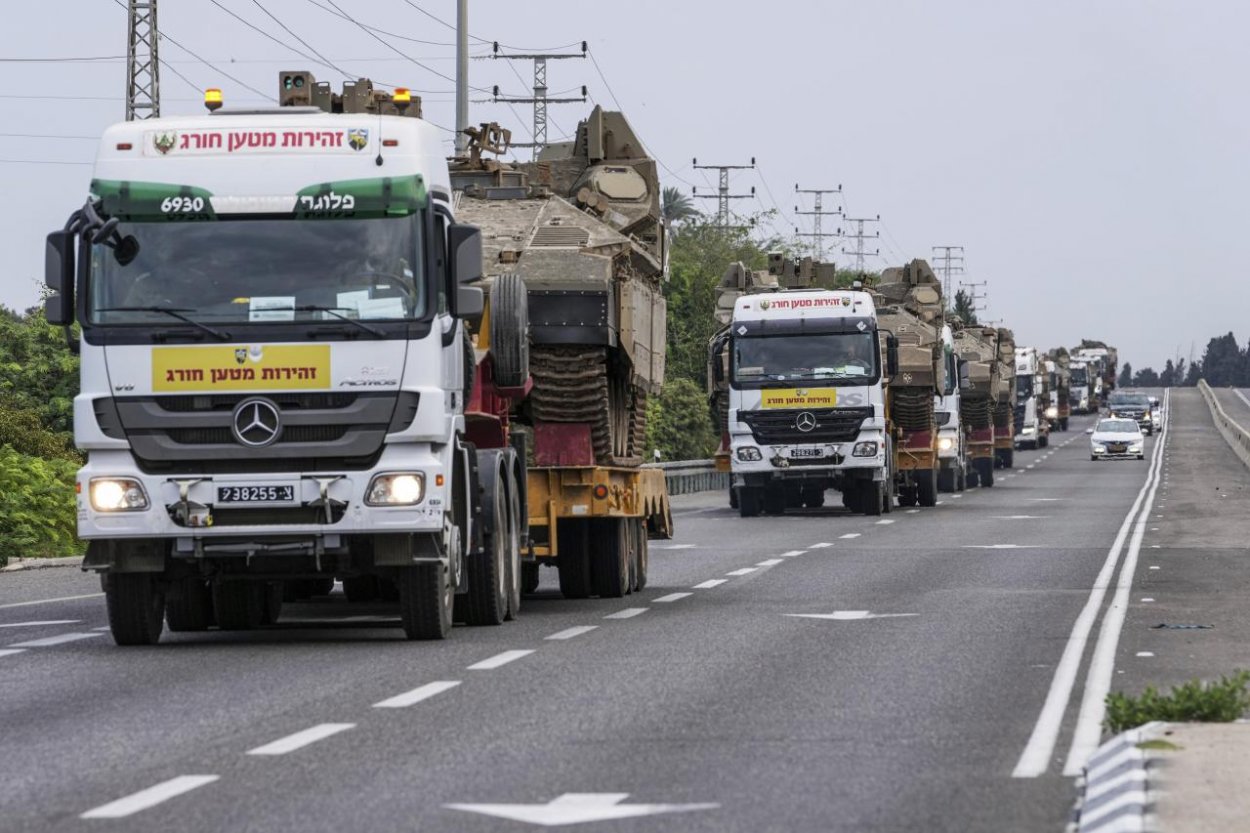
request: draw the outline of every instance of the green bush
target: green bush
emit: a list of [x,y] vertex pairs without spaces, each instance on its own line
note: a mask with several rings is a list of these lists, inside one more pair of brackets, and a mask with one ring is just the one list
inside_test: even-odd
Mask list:
[[82,553],[83,546],[76,536],[76,520],[75,475],[79,466],[76,462],[64,459],[45,459],[20,453],[7,444],[0,447],[0,567],[15,557],[57,557]]
[[1134,697],[1119,692],[1108,694],[1106,700],[1106,716],[1103,724],[1111,733],[1118,733],[1155,721],[1184,722],[1231,722],[1240,718],[1250,709],[1250,696],[1245,689],[1250,681],[1250,671],[1239,671],[1210,684],[1196,679],[1174,687],[1168,695],[1161,695],[1154,686],[1148,686],[1140,696]]
[[8,445],[23,455],[68,460],[81,463],[81,459],[73,448],[71,434],[47,431],[39,414],[32,410],[18,406],[0,393],[0,446]]
[[659,450],[663,461],[708,459],[714,451],[718,441],[708,414],[706,394],[700,386],[690,380],[678,378],[668,380],[660,394],[648,401],[647,452]]

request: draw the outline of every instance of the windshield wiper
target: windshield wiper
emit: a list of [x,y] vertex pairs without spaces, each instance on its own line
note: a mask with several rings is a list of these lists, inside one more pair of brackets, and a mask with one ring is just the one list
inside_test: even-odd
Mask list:
[[127,306],[97,309],[96,312],[155,312],[165,314],[196,327],[222,341],[229,341],[233,338],[229,333],[215,328],[184,315],[183,313],[193,311],[188,308],[177,308],[153,305],[155,306]]
[[339,307],[330,307],[318,305],[299,305],[289,309],[299,312],[325,312],[366,332],[377,338],[387,338],[386,333],[376,328],[341,314],[338,310],[347,309]]

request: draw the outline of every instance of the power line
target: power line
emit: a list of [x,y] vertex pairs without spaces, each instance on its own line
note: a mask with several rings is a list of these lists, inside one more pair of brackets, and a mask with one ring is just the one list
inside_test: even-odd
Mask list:
[[528,143],[515,143],[515,147],[532,147],[533,158],[537,159],[539,153],[547,144],[548,104],[586,102],[586,86],[581,87],[582,96],[578,98],[568,98],[550,97],[548,93],[547,74],[547,61],[552,60],[582,58],[586,58],[586,44],[583,40],[581,53],[562,53],[556,52],[509,54],[500,54],[498,44],[493,44],[492,59],[517,60],[533,60],[533,97],[521,97],[513,96],[501,98],[498,86],[494,88],[493,97],[496,102],[529,103],[533,104],[533,118],[532,141]]
[[61,165],[91,165],[95,163],[89,161],[71,161],[49,160],[11,159],[0,159],[0,163],[9,164],[38,164]]
[[[825,216],[841,216],[843,212],[839,209],[828,211],[823,210],[823,196],[828,195],[841,195],[842,191],[840,184],[836,189],[802,189],[796,182],[795,189],[795,194],[812,194],[814,207],[812,211],[801,211],[796,204],[795,209],[795,215],[813,216],[813,231],[809,233],[800,232],[796,225],[795,230],[796,236],[803,237],[811,237],[814,241],[814,249],[817,259],[823,261],[824,255],[824,235],[822,221]],[[839,230],[830,236],[841,236]]]
[[72,63],[126,61],[125,55],[117,56],[90,56],[68,57],[29,57],[25,58],[19,57],[0,57],[0,63]]
[[98,140],[100,136],[80,135],[50,134],[16,133],[0,133],[0,137],[27,138],[56,139],[79,140]]
[[[580,42],[551,47],[546,47],[529,50],[523,48],[484,38],[468,33],[468,37],[481,43],[485,44],[498,43],[505,48],[517,51],[557,51],[575,47]],[[426,10],[411,0],[404,0],[404,2],[418,12],[452,31],[456,31],[456,27],[452,24],[445,21]],[[445,46],[454,44],[441,44]]]
[[321,59],[324,63],[337,71],[346,78],[351,79],[351,75],[331,62],[323,55],[302,38],[275,16],[258,0],[252,0],[252,3],[277,24],[282,29],[308,49],[316,56]]
[[731,194],[729,187],[730,170],[746,170],[755,168],[755,160],[753,156],[749,165],[700,165],[695,157],[692,161],[692,167],[697,170],[717,170],[719,174],[719,180],[716,194],[697,194],[697,188],[693,190],[693,195],[700,198],[717,199],[718,203],[717,216],[717,226],[723,230],[728,229],[730,216],[729,201],[733,199],[755,198],[755,189],[753,185],[750,194]]
[[334,69],[334,64],[323,61],[319,61],[311,56],[291,46],[280,39],[262,29],[227,7],[217,0],[210,0],[213,5],[254,31],[275,43],[305,59]]
[[842,249],[843,254],[854,255],[856,264],[855,271],[862,275],[865,271],[865,257],[870,256],[880,256],[879,248],[871,252],[866,250],[864,244],[867,239],[879,239],[881,233],[877,232],[869,234],[864,231],[864,223],[880,223],[880,214],[874,217],[852,218],[844,218],[848,224],[855,224],[855,232],[844,236],[855,241],[855,246],[853,250]]
[[956,245],[932,246],[934,257],[934,265],[939,267],[938,272],[943,275],[943,289],[944,297],[952,298],[952,277],[962,275],[964,271],[964,247]]

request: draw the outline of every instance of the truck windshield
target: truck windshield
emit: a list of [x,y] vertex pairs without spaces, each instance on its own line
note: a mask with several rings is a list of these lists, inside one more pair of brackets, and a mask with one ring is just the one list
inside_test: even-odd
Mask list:
[[1031,375],[1018,375],[1016,378],[1016,396],[1017,402],[1023,402],[1034,396],[1034,377]]
[[253,322],[414,319],[424,315],[426,306],[420,217],[420,213],[404,217],[360,219],[256,219],[209,222],[129,222],[117,227],[121,236],[133,235],[139,245],[137,257],[121,264],[111,248],[96,244],[92,252],[88,320],[96,324],[170,324],[169,309],[192,321],[225,324]]
[[1074,386],[1083,386],[1087,385],[1087,380],[1086,369],[1082,367],[1083,368],[1073,368],[1071,371],[1071,384]]
[[870,333],[837,333],[741,337],[734,339],[733,362],[733,381],[740,383],[761,384],[772,381],[839,380],[839,384],[864,385],[873,383],[879,376],[879,362],[875,334]]

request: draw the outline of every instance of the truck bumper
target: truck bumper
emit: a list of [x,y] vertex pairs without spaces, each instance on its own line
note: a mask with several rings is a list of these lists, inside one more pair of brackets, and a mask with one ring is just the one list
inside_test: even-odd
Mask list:
[[[755,444],[752,437],[736,438],[730,450],[735,485],[761,485],[770,481],[827,479],[851,477],[858,479],[883,479],[886,463],[885,446],[880,432],[861,432],[854,442],[760,446]],[[855,456],[853,452],[862,443],[875,443],[874,453],[870,456]],[[760,460],[750,459],[758,454]]]

